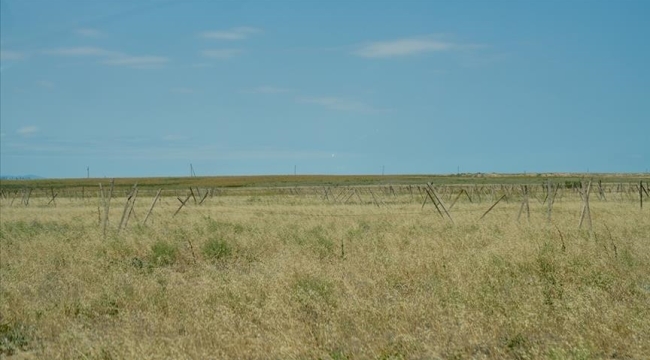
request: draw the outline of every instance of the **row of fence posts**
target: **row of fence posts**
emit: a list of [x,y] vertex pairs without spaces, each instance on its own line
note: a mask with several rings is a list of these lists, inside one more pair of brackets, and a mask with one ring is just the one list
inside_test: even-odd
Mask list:
[[[110,204],[114,190],[114,178],[110,183],[110,189],[105,192],[102,183],[99,184],[99,198],[100,202],[98,206],[98,211],[99,221],[101,225],[103,234],[105,237],[109,222]],[[136,219],[135,206],[139,189],[136,183],[131,189],[131,191],[127,194],[121,218],[117,228],[118,233],[123,230],[128,226],[129,220],[132,216]],[[201,195],[200,188],[193,189],[190,187],[190,192],[183,201],[180,197],[176,197],[181,204],[171,217],[175,217],[189,201],[190,197],[194,199],[195,204],[201,205],[211,192],[207,190]],[[158,189],[150,206],[142,222],[143,227],[146,224],[152,213],[154,208],[161,196],[162,189]],[[103,218],[101,211],[103,207]],[[200,200],[197,201],[197,195]]]
[[[422,210],[428,202],[432,203],[441,218],[447,218],[451,223],[455,223],[450,212],[462,195],[466,196],[471,204],[473,199],[466,189],[461,187],[450,206],[446,207],[432,183],[428,183],[423,186],[416,186],[423,196]],[[98,220],[102,228],[102,234],[106,234],[109,221],[110,204],[115,188],[115,182],[112,178],[109,189],[105,190],[100,182],[99,191]],[[592,185],[592,181],[581,181],[578,187],[576,182],[570,187],[577,191],[582,201],[581,213],[578,227],[582,228],[585,223],[591,231],[592,223],[589,202]],[[361,197],[357,188],[347,188],[335,195],[331,187],[323,187],[322,199],[340,204],[346,204],[355,196],[363,204]],[[130,218],[135,216],[134,208],[138,193],[137,182],[127,195],[120,221],[117,228],[118,233],[127,227]],[[188,195],[183,199],[177,197],[180,205],[171,217],[176,216],[188,202],[191,197],[195,204],[202,205],[209,195],[214,194],[215,189],[205,189],[203,195],[199,188],[194,189],[190,186]],[[549,178],[542,186],[544,193],[544,200],[540,202],[547,205],[547,222],[551,222],[552,208],[561,185],[552,183]],[[520,185],[522,200],[517,216],[518,223],[524,211],[529,222],[530,220],[530,206],[529,201],[530,193],[528,185]],[[508,194],[512,191],[502,185],[501,189],[504,193],[484,212],[478,220],[482,220],[490,212],[504,199],[508,202]],[[643,207],[643,197],[649,197],[647,185],[646,187],[641,180],[638,186],[639,204],[641,210]],[[163,190],[159,189],[156,194],[147,213],[142,222],[145,226]],[[32,192],[32,188],[25,188],[20,191],[22,205],[28,206]],[[367,189],[374,205],[379,207],[388,205],[369,188]],[[601,180],[598,180],[598,195],[601,201],[608,201]],[[47,205],[56,204],[56,199],[59,193],[50,188],[50,198]],[[386,196],[397,196],[393,186],[389,185],[383,189]],[[288,192],[292,195],[300,195],[300,188],[288,188]],[[481,200],[480,195],[481,191],[473,187],[472,192]],[[407,185],[408,192],[413,196],[413,186]],[[491,190],[492,198],[496,198],[493,186]],[[619,184],[616,191],[622,191],[621,184]],[[453,190],[449,192],[449,200],[453,195]],[[2,197],[7,198],[6,194],[3,190]],[[82,197],[85,191],[82,186]],[[13,205],[16,195],[10,204]]]
[[[444,195],[448,196],[450,201],[453,195],[466,195],[471,202],[471,197],[476,197],[479,203],[483,201],[483,196],[488,195],[493,201],[497,200],[499,192],[507,194],[503,200],[508,202],[517,185],[475,185],[471,186],[444,185],[436,187]],[[625,194],[629,197],[633,192],[637,193],[640,207],[643,208],[644,196],[648,197],[648,185],[640,181],[637,185],[618,183],[615,188],[607,188],[602,185],[602,181],[598,180],[598,196],[601,201],[607,201],[606,192],[613,193]],[[543,190],[544,200],[536,199],[544,204],[549,196],[553,198],[567,189],[571,189],[577,192],[581,189],[583,182],[567,182],[564,186],[560,183],[552,184],[549,179],[536,188]],[[321,187],[324,191],[323,197],[336,203],[347,203],[353,199],[360,197],[358,192],[353,189],[361,189],[365,187],[343,187],[347,192],[336,195],[333,190],[339,186],[332,187]],[[86,198],[85,186],[70,189],[60,188],[55,192],[53,187],[45,189],[45,196],[49,197],[48,205],[56,205],[57,198],[81,195],[82,200]],[[6,199],[13,191],[12,207],[19,194],[21,205],[29,205],[33,190],[39,190],[35,188],[26,187],[19,190],[9,190],[0,188],[0,197]],[[240,190],[232,189],[206,188],[202,191],[198,188],[190,188],[190,195],[196,203],[201,203],[209,196],[224,193],[237,192]],[[426,196],[425,186],[406,185],[400,186],[387,185],[379,187],[378,191],[382,192],[387,196],[397,196],[397,190],[406,191],[413,197],[413,189],[416,189]],[[273,191],[279,194],[299,195],[303,193],[305,188],[293,187],[258,190],[266,192]],[[366,190],[372,197],[376,197],[376,193],[366,187]],[[455,193],[454,189],[460,187],[460,193]],[[257,191],[253,188],[247,188],[246,191]],[[528,196],[533,195],[528,187]],[[380,204],[381,200],[377,200],[376,204]],[[125,191],[127,197],[129,192]]]

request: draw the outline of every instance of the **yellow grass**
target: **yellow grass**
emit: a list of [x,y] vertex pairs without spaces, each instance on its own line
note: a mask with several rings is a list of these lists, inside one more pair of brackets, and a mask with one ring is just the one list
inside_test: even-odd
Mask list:
[[421,210],[421,195],[374,193],[382,204],[378,208],[367,191],[351,198],[347,205],[326,200],[315,191],[298,195],[235,195],[210,197],[200,206],[191,203],[172,218],[179,204],[174,197],[163,197],[146,226],[139,225],[153,198],[140,197],[126,231],[115,232],[126,199],[122,196],[112,199],[109,229],[106,239],[100,231],[97,199],[57,199],[57,206],[46,206],[48,198],[34,198],[27,207],[2,199],[0,247],[0,352],[18,358],[79,359],[241,358],[250,359],[501,358],[534,359],[649,358],[650,348],[650,210],[640,210],[637,202],[610,195],[608,203],[592,197],[593,232],[577,229],[581,206],[580,198],[569,192],[554,204],[552,225],[546,222],[546,206],[531,198],[531,219],[515,222],[520,201],[501,202],[482,221],[476,221],[493,201],[484,198],[480,204],[461,199],[450,212],[456,225],[440,217],[430,203]]

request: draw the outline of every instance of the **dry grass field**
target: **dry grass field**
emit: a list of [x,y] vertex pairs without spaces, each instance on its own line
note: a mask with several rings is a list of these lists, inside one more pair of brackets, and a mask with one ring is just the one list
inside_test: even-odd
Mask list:
[[[102,234],[96,189],[93,198],[56,198],[56,204],[47,205],[48,197],[33,198],[27,206],[0,199],[0,356],[21,359],[553,359],[650,359],[650,205],[639,208],[638,198],[610,195],[607,202],[591,194],[592,231],[578,226],[582,203],[577,193],[567,191],[554,203],[550,225],[546,218],[546,206],[531,197],[531,218],[516,222],[521,200],[513,197],[500,202],[489,214],[478,220],[496,199],[485,198],[479,203],[461,196],[450,212],[453,222],[440,216],[430,202],[422,208],[423,194],[367,192],[336,202],[309,188],[298,194],[226,193],[210,197],[200,206],[191,201],[173,218],[180,202],[173,196],[162,197],[145,227],[140,224],[151,203],[153,195],[139,196],[127,229],[117,232],[125,201],[123,193],[113,198],[107,234]],[[453,197],[442,198],[448,207]]]

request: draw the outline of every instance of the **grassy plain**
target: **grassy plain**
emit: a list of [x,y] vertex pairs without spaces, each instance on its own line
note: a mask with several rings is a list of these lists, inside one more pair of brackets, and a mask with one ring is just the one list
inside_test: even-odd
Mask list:
[[[430,182],[438,185],[455,184],[481,185],[488,184],[538,184],[547,180],[557,183],[573,182],[588,179],[600,179],[606,183],[637,183],[641,181],[647,182],[650,177],[646,174],[633,174],[555,173],[511,174],[476,173],[472,174],[426,175],[271,175],[249,176],[210,176],[188,177],[116,178],[114,185],[118,188],[129,188],[136,183],[142,188],[185,189],[189,187],[218,188],[312,186],[381,185],[385,184],[402,185],[418,185]],[[111,179],[101,178],[71,178],[65,179],[5,180],[0,181],[0,189],[9,190],[22,189],[26,187],[50,189],[73,189],[77,190],[82,187],[96,188],[99,182],[107,183]]]
[[551,225],[546,222],[546,206],[531,197],[531,220],[516,221],[520,201],[514,197],[497,205],[484,219],[477,220],[494,201],[471,202],[462,196],[450,212],[454,222],[441,218],[429,202],[422,210],[422,194],[374,192],[381,206],[376,206],[369,191],[352,197],[348,203],[328,201],[316,190],[294,195],[239,194],[209,197],[201,206],[191,203],[172,218],[179,204],[173,196],[160,199],[147,226],[139,225],[153,198],[139,197],[127,230],[116,232],[125,197],[113,198],[107,237],[101,231],[97,198],[59,198],[47,207],[48,197],[32,199],[28,207],[0,199],[0,355],[21,358],[76,359],[211,359],[232,358],[257,359],[466,359],[589,359],[596,358],[647,359],[650,354],[650,209],[639,210],[638,198],[608,193],[608,201],[591,200],[593,231],[577,228],[582,204],[578,195],[567,190],[554,204]]

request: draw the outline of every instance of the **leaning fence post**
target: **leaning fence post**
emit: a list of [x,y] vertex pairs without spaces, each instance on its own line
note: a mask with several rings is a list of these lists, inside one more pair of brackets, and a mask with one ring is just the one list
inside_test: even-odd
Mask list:
[[181,203],[180,207],[179,207],[173,215],[172,217],[175,217],[180,211],[187,202],[191,196],[192,195],[187,195],[186,199],[184,201],[179,198],[178,199]]
[[440,205],[451,222],[454,223],[453,219],[452,218],[442,202],[436,192],[434,188],[429,184],[427,184],[427,185]]
[[548,198],[547,206],[548,204],[547,213],[547,220],[550,224],[551,220],[552,205],[551,194],[551,182],[549,178],[547,181],[547,200]]
[[486,212],[478,219],[480,220],[486,216],[502,199],[506,197],[506,194],[503,194]]
[[122,229],[126,228],[130,217],[133,212],[134,205],[137,198],[138,191],[137,184],[135,184],[132,191],[128,196],[120,224],[118,227],[118,233]]
[[51,198],[47,205],[50,205],[52,202],[56,206],[55,198],[58,196],[58,193],[54,193]]
[[148,219],[151,214],[154,207],[159,197],[162,190],[163,189],[159,189],[151,205],[149,210],[144,219],[142,225],[145,225]]
[[640,209],[644,208],[643,207],[643,190],[644,190],[643,186],[643,182],[641,180],[639,183],[639,187],[640,205]]
[[106,232],[109,219],[110,201],[111,200],[114,188],[114,179],[111,179],[110,188],[108,197],[105,201],[105,205],[103,223],[103,233],[104,237],[106,236]]
[[464,190],[462,188],[451,204],[449,208],[449,210],[451,210],[462,194]]
[[[438,204],[437,204],[428,188],[426,188],[424,189],[426,193],[435,207],[441,217],[444,218],[441,211],[440,210]],[[425,198],[425,203],[426,201],[426,196]],[[424,203],[423,206],[424,208]]]
[[530,221],[530,215],[528,199],[528,192],[527,185],[523,185],[522,188],[523,195],[523,199],[518,213],[517,220],[519,223],[520,217],[524,209],[525,208],[527,212],[527,218],[529,223]]
[[583,207],[579,224],[579,228],[581,228],[585,217],[587,218],[589,229],[591,231],[593,231],[592,227],[592,223],[590,214],[589,201],[589,196],[591,184],[590,180],[587,186],[585,191],[584,186],[584,184],[582,185],[583,189]]
[[[197,204],[200,205],[205,201],[205,200],[208,196],[208,193],[207,189],[205,193],[202,197],[199,203]],[[197,187],[197,191],[198,193],[198,189]]]
[[373,191],[369,189],[369,191],[372,197],[374,202],[377,207],[381,207],[380,206],[375,197],[373,192],[371,192]]

